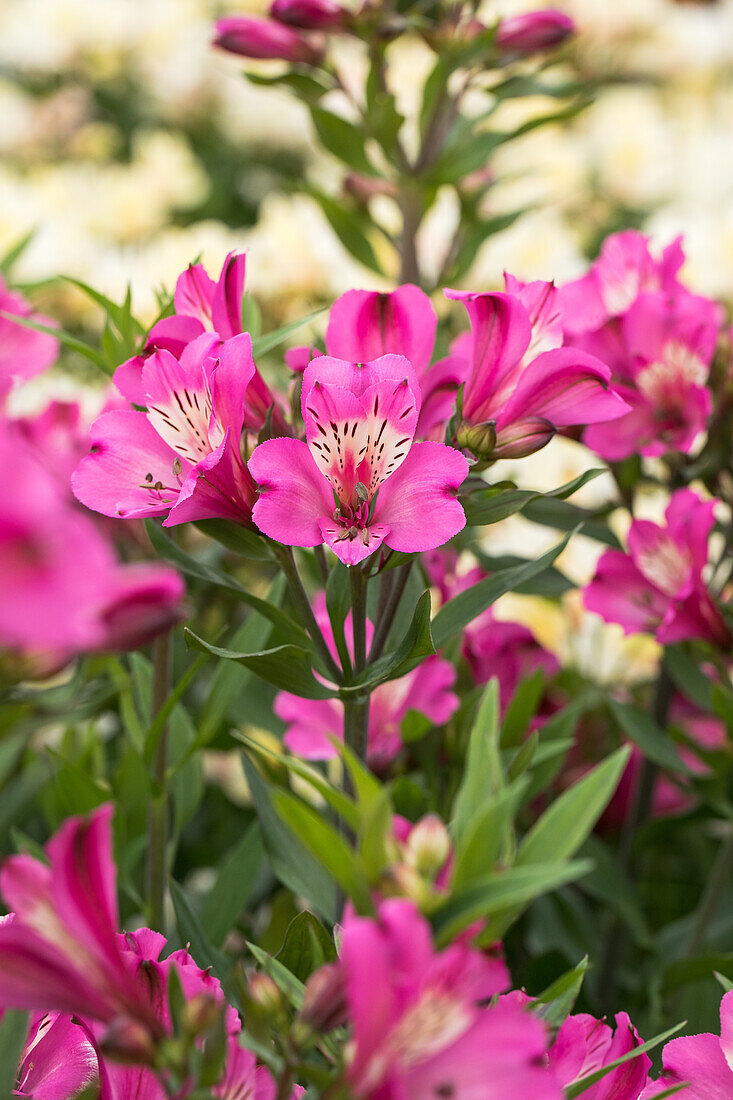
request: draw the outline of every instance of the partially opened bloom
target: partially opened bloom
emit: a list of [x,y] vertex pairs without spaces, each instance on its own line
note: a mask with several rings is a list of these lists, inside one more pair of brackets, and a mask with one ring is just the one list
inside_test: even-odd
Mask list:
[[579,350],[559,346],[562,336],[554,322],[552,303],[556,292],[551,284],[529,284],[529,290],[515,283],[514,289],[525,293],[471,293],[446,290],[447,297],[463,301],[470,317],[471,333],[456,340],[451,351],[464,359],[463,376],[465,383],[462,405],[463,421],[457,438],[479,457],[520,457],[532,453],[547,444],[558,429],[616,419],[629,410],[627,404],[610,388],[610,369],[596,357]]
[[146,411],[123,409],[103,413],[92,426],[92,451],[79,465],[72,478],[73,493],[88,507],[105,515],[124,518],[165,515],[167,527],[194,519],[223,518],[250,526],[256,487],[242,460],[240,441],[243,427],[245,397],[255,372],[250,335],[243,334],[221,343],[216,335],[204,333],[184,348],[179,361],[168,350],[156,351],[146,359],[141,370]]
[[420,552],[448,542],[465,524],[465,516],[456,494],[469,469],[465,458],[453,449],[434,442],[413,443],[420,407],[420,389],[412,365],[402,356],[388,354],[370,362],[350,362],[324,355],[313,360],[303,375],[302,409],[307,441],[283,438],[268,440],[255,449],[248,465],[261,493],[253,511],[253,520],[266,535],[287,545],[312,546],[326,543],[346,565],[355,565],[383,544],[397,551]]
[[54,336],[33,329],[13,321],[6,313],[52,328],[55,323],[50,319],[34,313],[30,304],[20,293],[10,290],[0,274],[0,403],[2,403],[13,386],[38,374],[50,367],[58,355],[59,343]]
[[676,1085],[687,1082],[687,1086],[678,1092],[682,1100],[733,1100],[733,992],[727,992],[722,999],[720,1007],[721,1035],[706,1033],[673,1039],[665,1045],[662,1055],[663,1069],[659,1079],[647,1088],[642,1094],[641,1100],[647,1100]]
[[654,633],[660,644],[669,644],[691,638],[706,639],[719,645],[729,645],[730,634],[720,612],[709,593],[703,575],[708,559],[708,540],[714,521],[715,501],[702,501],[691,489],[680,489],[673,494],[665,513],[666,524],[662,526],[647,520],[633,520],[628,535],[628,553],[609,548],[600,558],[594,578],[584,591],[585,607],[600,614],[605,621],[619,623],[626,633]]
[[[549,1064],[559,1085],[565,1088],[621,1058],[641,1046],[642,1041],[626,1013],[622,1012],[615,1016],[615,1029],[603,1020],[586,1014],[569,1015],[564,1021],[549,1052]],[[589,1100],[637,1100],[647,1083],[651,1061],[643,1052],[610,1072],[585,1091]]]
[[503,19],[499,24],[494,41],[497,49],[503,52],[524,56],[542,50],[554,48],[566,40],[575,30],[575,24],[569,16],[559,10],[547,8]]
[[[408,712],[415,709],[436,726],[444,725],[459,707],[459,700],[453,689],[456,677],[453,665],[437,656],[428,658],[406,676],[380,684],[371,695],[367,743],[367,762],[374,771],[382,771],[390,764],[402,746],[401,727]],[[274,700],[274,711],[287,725],[283,740],[290,751],[307,759],[323,760],[335,757],[338,753],[330,737],[344,739],[344,704],[337,699],[309,700],[281,691]],[[325,602],[322,598],[314,604],[314,611],[320,628],[335,659],[337,654],[330,622],[325,607]],[[346,642],[353,657],[353,627],[350,612],[345,624]],[[367,647],[373,635],[372,623],[367,622]]]
[[518,1004],[508,1003],[485,1007],[485,1001],[506,988],[509,978],[502,963],[481,953],[462,940],[437,953],[433,948],[429,925],[409,900],[393,899],[380,903],[376,920],[347,915],[342,925],[341,958],[353,1039],[347,1078],[356,1097],[378,1100],[430,1100],[436,1097],[450,1097],[454,1100],[504,1100],[508,1095],[531,1096],[538,1100],[559,1100],[562,1092],[542,1060],[547,1048],[544,1025]]
[[323,50],[283,22],[248,16],[232,16],[218,20],[215,29],[214,46],[236,55],[257,59],[278,59],[293,62],[316,63],[323,57]]

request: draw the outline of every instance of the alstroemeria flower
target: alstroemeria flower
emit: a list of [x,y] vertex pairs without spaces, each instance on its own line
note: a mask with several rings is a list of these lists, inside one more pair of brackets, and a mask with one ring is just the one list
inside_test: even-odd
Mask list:
[[347,914],[343,922],[340,957],[354,1042],[347,1076],[355,1096],[369,1100],[428,1100],[443,1096],[458,1100],[504,1100],[508,1096],[530,1096],[537,1100],[560,1100],[561,1091],[543,1060],[546,1050],[545,1026],[518,1004],[509,1003],[483,1008],[483,1002],[507,987],[508,976],[504,966],[460,940],[439,953],[433,950],[429,925],[409,900],[395,899],[380,902],[377,921]]
[[72,478],[72,489],[79,500],[90,508],[108,516],[125,518],[166,515],[165,526],[209,518],[224,518],[250,526],[256,487],[242,460],[240,445],[246,396],[255,371],[249,334],[243,334],[221,343],[216,336],[204,334],[185,347],[179,361],[168,351],[155,351],[142,365],[142,385],[147,412],[122,409],[103,413],[91,427],[92,451],[79,465]]
[[448,542],[465,524],[465,516],[456,494],[468,471],[468,463],[457,451],[434,442],[413,443],[420,407],[420,389],[412,366],[403,356],[385,355],[371,362],[350,362],[326,356],[316,358],[303,373],[302,409],[307,441],[284,438],[268,440],[255,449],[248,466],[261,494],[253,510],[253,520],[264,533],[283,544],[301,546],[329,545],[344,564],[355,565],[383,544],[397,551],[420,552]]
[[[603,1021],[586,1014],[569,1015],[564,1021],[549,1052],[549,1064],[559,1084],[564,1088],[606,1066],[641,1046],[642,1041],[626,1013],[622,1012],[615,1016],[616,1030]],[[640,1054],[610,1072],[585,1091],[589,1100],[637,1100],[646,1085],[651,1062],[646,1054]]]
[[[617,419],[629,410],[627,405],[610,387],[610,369],[596,357],[575,349],[556,346],[561,337],[553,321],[553,312],[549,305],[556,291],[547,283],[544,298],[537,284],[530,284],[525,303],[515,293],[472,293],[446,290],[447,297],[464,302],[469,315],[472,332],[453,343],[453,353],[464,358],[463,424],[459,430],[459,438],[478,455],[495,458],[525,456],[543,447],[560,428]],[[546,349],[528,360],[533,339]]]
[[[146,360],[157,351],[166,351],[179,360],[190,344],[205,333],[214,334],[222,343],[242,334],[242,300],[245,280],[246,256],[232,252],[226,258],[218,280],[214,282],[201,264],[190,265],[178,278],[174,295],[174,314],[156,323],[149,333],[142,353],[131,358],[117,368],[113,380],[119,391],[129,402],[142,407],[146,406],[148,397],[143,368]],[[287,431],[283,413],[278,402],[255,367],[243,398],[244,413],[243,424],[247,430],[258,432],[263,425],[270,411],[279,431]],[[212,340],[211,355],[219,355]]]
[[20,293],[10,290],[0,274],[0,403],[2,403],[13,386],[38,374],[50,367],[58,355],[59,343],[55,337],[14,322],[4,314],[14,315],[50,327],[55,325],[55,321],[33,312],[31,305]]
[[676,1085],[687,1081],[687,1087],[682,1088],[677,1095],[683,1100],[733,1100],[733,992],[728,992],[723,996],[720,1007],[721,1035],[705,1033],[673,1039],[664,1046],[662,1056],[663,1069],[659,1079],[643,1091],[640,1100],[648,1100]]
[[17,1094],[39,1100],[55,1100],[75,1096],[98,1081],[98,1065],[96,1049],[85,1026],[77,1019],[65,1014],[53,1012],[35,1016],[31,1022],[27,1040],[21,1059],[18,1077]]
[[585,606],[609,622],[618,622],[626,633],[653,633],[661,644],[669,644],[691,638],[707,639],[719,645],[728,645],[730,640],[728,628],[707,589],[703,576],[708,560],[708,540],[714,521],[715,501],[702,501],[691,489],[680,489],[673,494],[665,513],[666,525],[662,526],[648,520],[633,520],[627,539],[628,553],[613,549],[606,550],[600,558],[594,578],[584,591]]
[[541,668],[549,678],[556,675],[560,667],[557,658],[541,646],[529,628],[520,623],[496,619],[490,607],[474,620],[464,631],[462,651],[477,684],[484,684],[494,677],[498,677],[500,704],[503,713],[521,682]]
[[14,421],[0,422],[0,455],[7,483],[0,502],[0,646],[54,666],[76,653],[107,649],[120,649],[138,646],[181,619],[184,587],[179,575],[161,563],[120,565],[117,560],[111,543],[69,498],[68,489],[42,463],[37,449],[31,446]]
[[[436,726],[444,725],[459,707],[459,700],[453,690],[456,674],[452,665],[438,656],[431,656],[403,678],[386,682],[378,686],[371,695],[367,744],[367,764],[378,773],[390,764],[402,747],[401,730],[402,723],[409,710],[419,711]],[[282,741],[290,751],[306,759],[322,760],[337,757],[337,751],[329,737],[334,736],[343,739],[344,708],[340,700],[307,700],[286,692],[279,692],[274,701],[274,712],[288,725]],[[335,659],[337,654],[331,625],[326,610],[325,601],[322,597],[314,603],[314,614]],[[345,623],[346,642],[353,657],[353,630],[351,612]],[[371,643],[373,625],[367,621],[367,647]]]
[[330,311],[325,343],[328,355],[357,362],[372,360],[386,354],[402,355],[409,360],[417,375],[421,393],[421,408],[415,435],[420,438],[443,439],[445,425],[453,413],[456,392],[461,380],[462,360],[451,355],[431,365],[437,328],[437,316],[427,294],[414,284],[404,284],[389,292],[357,290],[348,291],[335,302]]

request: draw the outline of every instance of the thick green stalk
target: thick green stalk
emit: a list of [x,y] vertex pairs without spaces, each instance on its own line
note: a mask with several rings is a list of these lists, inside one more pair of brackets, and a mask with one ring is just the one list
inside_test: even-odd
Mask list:
[[[169,804],[168,779],[168,727],[166,722],[160,732],[153,764],[154,789],[149,808],[149,838],[147,876],[147,890],[150,926],[157,931],[163,931],[164,919],[164,908],[167,879],[167,855]],[[171,634],[167,632],[155,639],[152,649],[153,669],[151,720],[160,712],[169,694],[171,674]]]
[[307,631],[317,650],[329,675],[335,683],[340,683],[342,679],[342,671],[338,666],[331,653],[316,619],[299,575],[292,550],[288,547],[278,546],[275,551],[288,583],[292,598],[301,615]]

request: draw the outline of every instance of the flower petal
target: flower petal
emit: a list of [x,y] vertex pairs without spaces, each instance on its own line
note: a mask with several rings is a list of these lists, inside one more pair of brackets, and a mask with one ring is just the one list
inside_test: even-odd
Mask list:
[[320,545],[324,541],[318,520],[332,515],[335,507],[333,497],[327,482],[319,470],[306,443],[301,440],[278,438],[263,442],[254,450],[247,467],[259,488],[260,496],[253,509],[253,520],[262,531],[270,537],[287,545],[308,546]]
[[374,513],[375,522],[388,525],[391,529],[386,541],[393,550],[408,552],[417,552],[432,549],[445,543],[464,527],[466,520],[462,506],[457,498],[460,485],[468,474],[468,464],[464,456],[454,449],[435,442],[428,441],[415,444],[401,465],[381,486]]

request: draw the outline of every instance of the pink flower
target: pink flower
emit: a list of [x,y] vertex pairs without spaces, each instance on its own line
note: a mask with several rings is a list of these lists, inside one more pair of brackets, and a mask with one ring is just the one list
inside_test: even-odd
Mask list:
[[730,640],[729,631],[703,580],[703,572],[708,562],[708,538],[714,522],[715,501],[702,501],[692,490],[682,489],[673,493],[665,513],[666,525],[662,526],[647,520],[633,520],[628,535],[628,554],[611,548],[601,555],[594,578],[584,591],[585,607],[600,614],[605,621],[619,623],[627,633],[652,632],[662,645],[693,638],[705,639],[726,647]]
[[383,543],[397,551],[419,552],[445,543],[465,526],[465,516],[456,494],[469,469],[466,461],[457,451],[434,442],[413,443],[420,407],[420,390],[414,370],[403,356],[385,355],[371,362],[350,362],[326,356],[316,358],[303,375],[302,406],[307,441],[283,438],[268,440],[255,449],[248,466],[261,494],[253,511],[253,520],[266,535],[287,545],[312,546],[327,543],[345,564],[354,565],[367,557]]
[[539,669],[543,669],[548,677],[556,675],[560,667],[556,657],[542,647],[529,629],[522,624],[495,619],[490,607],[464,630],[463,654],[469,665],[476,684],[485,684],[494,676],[498,677],[500,704],[503,713],[520,683]]
[[332,0],[274,0],[270,8],[270,17],[280,23],[304,30],[333,30],[343,26],[348,15],[347,11]]
[[[586,1014],[569,1015],[563,1023],[549,1052],[549,1065],[559,1085],[564,1088],[611,1063],[642,1045],[641,1041],[627,1014],[622,1012],[615,1016],[616,1030],[603,1021]],[[651,1061],[645,1054],[641,1054],[609,1073],[583,1093],[591,1100],[637,1100],[647,1082]]]
[[[609,388],[610,369],[597,358],[584,352],[558,346],[562,337],[554,316],[555,289],[551,284],[530,284],[526,288],[511,280],[515,293],[476,294],[446,290],[447,297],[463,301],[469,315],[472,332],[454,341],[453,354],[464,359],[463,423],[458,439],[481,457],[521,457],[542,448],[560,428],[616,419],[629,410],[627,404]],[[532,344],[545,349],[534,355]]]
[[508,1095],[531,1096],[536,1100],[559,1100],[561,1092],[542,1060],[547,1047],[543,1023],[513,1002],[484,1008],[482,1003],[506,987],[508,976],[503,964],[460,941],[438,953],[432,947],[429,925],[411,902],[399,898],[381,902],[377,921],[347,914],[343,924],[341,957],[353,1037],[353,1050],[347,1076],[355,1096],[376,1100],[428,1100],[445,1095],[457,1100],[504,1100]]
[[[428,658],[404,677],[379,685],[371,695],[367,748],[367,762],[374,771],[381,772],[390,764],[402,746],[401,726],[409,710],[415,710],[423,714],[436,726],[444,725],[459,707],[459,701],[453,689],[456,677],[453,665],[437,656]],[[287,725],[283,740],[290,751],[306,759],[322,760],[335,757],[338,753],[328,735],[343,739],[344,707],[339,700],[308,700],[281,691],[275,698],[274,711]],[[324,600],[321,596],[313,606],[317,621],[335,659],[337,654]],[[353,656],[353,631],[351,613],[345,623],[347,645]],[[367,646],[371,641],[373,630],[372,623],[367,622]]]
[[[147,394],[143,377],[143,364],[155,351],[166,351],[179,360],[185,348],[204,333],[213,333],[223,342],[242,334],[242,300],[245,278],[246,258],[244,254],[230,253],[226,258],[217,282],[213,281],[201,264],[190,265],[177,279],[174,297],[174,315],[162,319],[151,329],[142,353],[123,363],[115,372],[114,381],[121,394],[133,404],[144,407],[147,403]],[[287,432],[282,410],[255,366],[244,396],[244,427],[257,433],[263,425],[270,410],[278,430]],[[212,340],[211,355],[219,354]]]
[[4,401],[12,387],[18,382],[27,380],[51,366],[58,354],[59,343],[55,337],[29,328],[13,321],[4,314],[15,315],[52,328],[55,322],[34,312],[26,299],[19,293],[10,290],[0,275],[0,402]]
[[92,453],[82,460],[72,478],[72,488],[78,499],[92,509],[108,516],[131,517],[166,515],[165,526],[207,518],[225,518],[249,526],[256,488],[241,458],[240,444],[247,390],[255,371],[249,334],[243,334],[221,343],[215,334],[203,334],[186,346],[178,360],[168,351],[157,351],[145,360],[142,370],[142,384],[147,412],[122,409],[101,414],[92,427]]
[[182,617],[183,584],[178,574],[161,565],[118,565],[111,544],[86,516],[70,503],[65,487],[42,464],[13,422],[0,423],[0,460],[7,480],[0,507],[0,646],[29,655],[44,655],[47,661],[62,662],[75,652],[138,646]]
[[418,286],[405,284],[390,292],[348,291],[335,302],[330,312],[326,338],[326,348],[328,355],[357,362],[372,360],[386,354],[402,355],[409,360],[418,377],[421,393],[421,406],[416,435],[422,438],[442,439],[445,425],[453,412],[456,392],[461,380],[458,360],[450,356],[431,365],[437,327],[437,317],[429,298]]
[[724,994],[720,1006],[721,1036],[706,1033],[673,1039],[665,1045],[662,1058],[663,1071],[658,1081],[649,1086],[642,1094],[641,1100],[648,1100],[678,1083],[689,1082],[679,1093],[682,1100],[733,1100],[733,992]]
[[496,46],[500,51],[525,55],[555,47],[559,45],[575,32],[575,25],[572,19],[561,11],[548,8],[519,15],[501,20],[494,40]]
[[311,64],[318,64],[324,52],[294,30],[280,22],[247,16],[221,18],[216,24],[213,45],[236,55],[258,59],[274,59]]
[[75,1096],[85,1088],[94,1085],[98,1078],[97,1053],[87,1029],[80,1021],[67,1015],[53,1012],[36,1016],[32,1021],[19,1069],[17,1095],[32,1097],[36,1100],[59,1100]]

